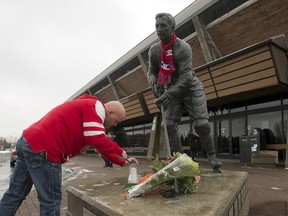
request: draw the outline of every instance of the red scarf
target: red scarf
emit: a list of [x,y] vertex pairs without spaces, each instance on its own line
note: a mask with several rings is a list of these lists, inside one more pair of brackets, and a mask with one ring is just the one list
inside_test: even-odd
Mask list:
[[167,83],[168,85],[171,81],[171,72],[174,72],[175,70],[174,62],[173,59],[172,46],[174,42],[177,38],[174,32],[171,39],[167,44],[162,43],[164,42],[162,41],[160,41],[162,49],[161,58],[161,68],[158,76],[158,80],[157,80],[159,84],[163,85],[166,83],[166,79],[167,79]]

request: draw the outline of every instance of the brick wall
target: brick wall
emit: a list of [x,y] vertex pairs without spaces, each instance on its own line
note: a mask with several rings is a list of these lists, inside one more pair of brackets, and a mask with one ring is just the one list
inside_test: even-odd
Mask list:
[[[269,39],[269,38],[283,34],[286,36],[285,41],[288,46],[288,5],[287,0],[258,0],[258,1],[244,9],[208,29],[208,31],[212,37],[218,48],[221,52],[223,56],[227,55],[259,42]],[[197,36],[188,41],[192,48],[193,54],[193,68],[206,64]]]
[[234,15],[226,19],[217,25],[212,27],[208,30],[218,47],[221,51],[223,55],[226,55],[244,48],[254,44],[268,39],[271,37],[276,36],[282,34],[286,35],[286,44],[288,44],[288,5],[287,0],[258,0],[258,1],[246,8],[240,11]]

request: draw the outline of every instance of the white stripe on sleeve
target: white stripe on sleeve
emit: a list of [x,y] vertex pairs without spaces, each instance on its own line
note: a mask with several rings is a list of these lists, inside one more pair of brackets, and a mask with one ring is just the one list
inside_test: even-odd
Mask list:
[[83,135],[84,133],[84,136],[94,136],[98,135],[105,134],[104,131],[84,131]]
[[105,109],[102,103],[98,101],[96,101],[95,108],[97,115],[101,118],[102,122],[103,123],[104,123],[105,117]]
[[97,122],[83,122],[83,127],[98,127],[103,128],[105,127],[101,124]]

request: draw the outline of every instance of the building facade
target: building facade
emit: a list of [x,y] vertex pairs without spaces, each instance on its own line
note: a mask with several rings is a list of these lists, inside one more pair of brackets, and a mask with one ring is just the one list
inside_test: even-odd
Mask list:
[[[253,129],[258,129],[265,138],[260,148],[264,149],[271,144],[287,144],[288,122],[288,63],[287,59],[288,29],[288,5],[285,0],[197,0],[175,16],[176,24],[176,35],[191,44],[193,55],[192,61],[196,74],[204,84],[213,136],[218,156],[226,158],[239,158],[241,144],[240,140],[242,136],[253,134]],[[111,100],[119,100],[124,104],[127,114],[127,120],[115,128],[116,141],[123,147],[146,152],[145,154],[152,155],[159,150],[157,146],[159,142],[159,131],[161,119],[160,111],[154,103],[155,99],[146,79],[148,54],[149,47],[158,40],[156,32],[154,32],[91,81],[72,96],[71,100],[85,93],[97,96],[104,102]],[[183,146],[188,146],[186,137],[189,130],[193,130],[193,123],[185,112],[178,126]],[[279,159],[284,159],[284,150],[279,150]],[[197,153],[203,155],[203,150],[200,145]]]

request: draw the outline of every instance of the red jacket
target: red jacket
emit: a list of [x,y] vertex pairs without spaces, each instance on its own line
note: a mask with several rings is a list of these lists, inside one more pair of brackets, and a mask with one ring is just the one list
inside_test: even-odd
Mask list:
[[49,112],[41,119],[23,131],[23,135],[35,153],[46,150],[47,156],[47,160],[58,163],[63,163],[73,157],[81,153],[84,153],[86,149],[92,146],[103,156],[114,163],[123,166],[126,160],[122,160],[118,157],[123,153],[123,149],[118,146],[118,144],[110,140],[105,134],[104,122],[105,118],[105,112],[104,105],[100,100],[95,97],[85,94],[74,100],[66,102],[56,107]]

